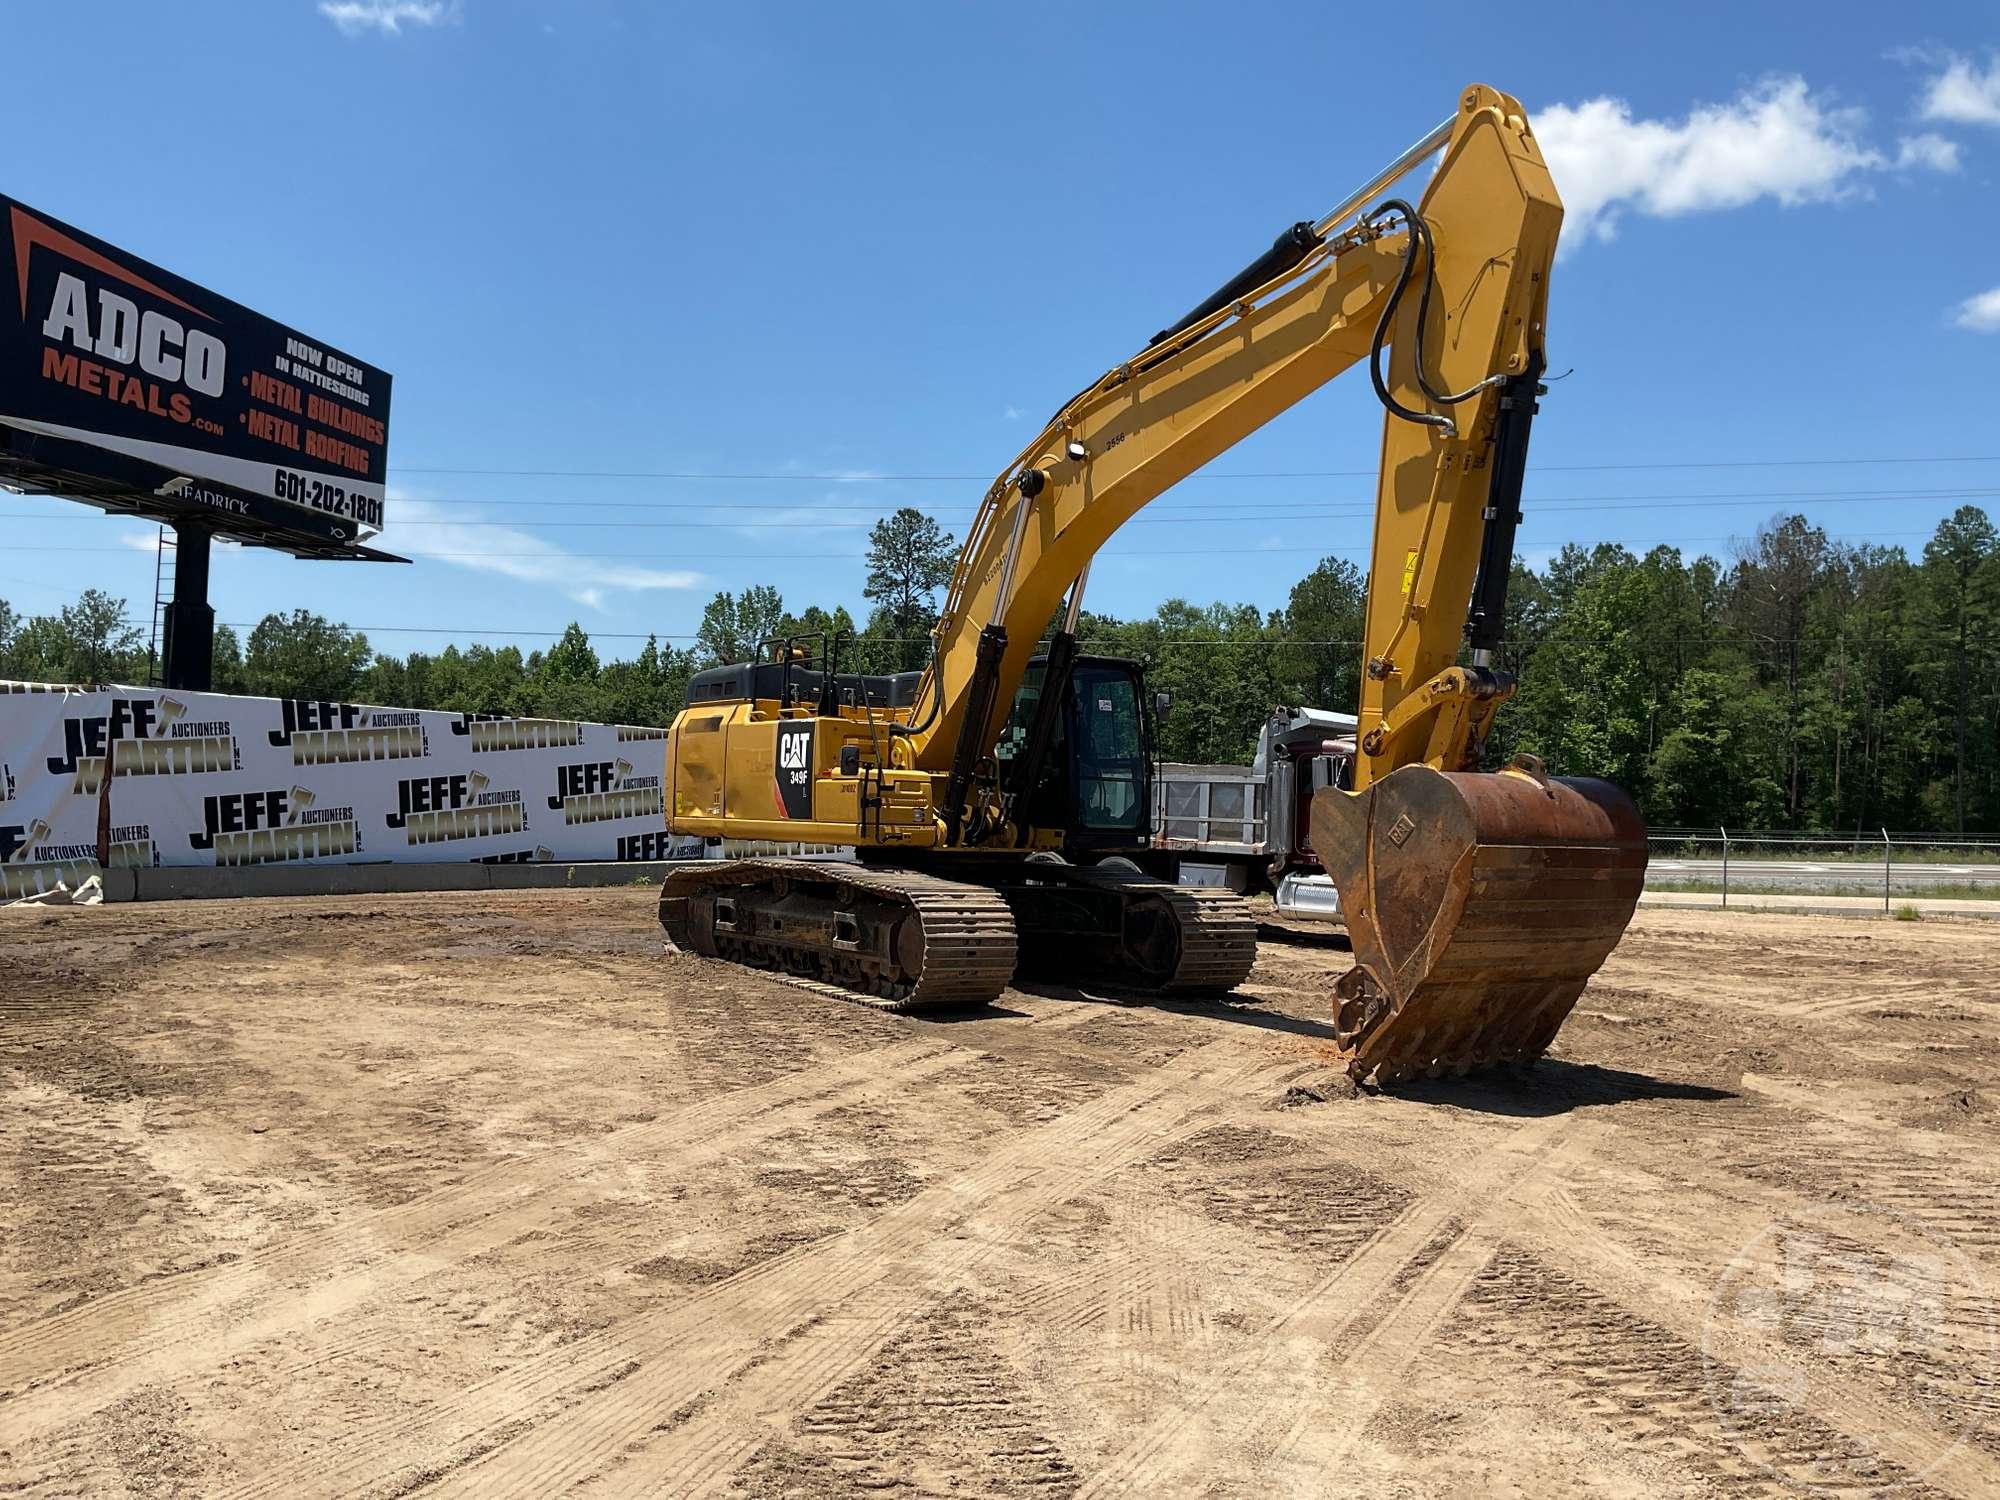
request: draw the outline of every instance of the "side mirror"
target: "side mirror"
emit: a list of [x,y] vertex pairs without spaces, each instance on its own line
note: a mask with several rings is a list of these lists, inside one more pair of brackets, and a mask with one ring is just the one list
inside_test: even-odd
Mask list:
[[1156,718],[1163,719],[1167,717],[1172,703],[1171,693],[1157,690],[1153,696],[1153,707]]

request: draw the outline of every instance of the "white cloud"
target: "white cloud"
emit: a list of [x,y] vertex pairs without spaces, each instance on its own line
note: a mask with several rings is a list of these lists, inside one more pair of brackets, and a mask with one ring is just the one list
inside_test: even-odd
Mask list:
[[803,537],[809,545],[811,531],[863,530],[871,528],[881,517],[877,514],[850,509],[854,502],[845,496],[827,492],[818,504],[802,504],[764,512],[753,512],[734,527],[746,537],[786,550],[789,543]]
[[882,481],[886,476],[883,471],[869,467],[827,467],[797,460],[788,460],[777,470],[782,475],[821,480],[842,484],[867,484]]
[[1920,113],[1923,119],[1953,123],[2000,126],[2000,53],[1995,53],[1982,72],[1972,60],[1955,55],[1946,54],[1944,70],[1928,80],[1920,104]]
[[1957,143],[1935,133],[1926,132],[1916,136],[1901,138],[1895,164],[1903,169],[1919,168],[1949,173],[1959,170],[1959,147]]
[[1904,143],[1900,156],[1890,157],[1866,142],[1866,112],[1835,105],[1796,76],[1771,78],[1741,93],[1728,104],[1697,104],[1680,120],[1634,118],[1628,102],[1608,96],[1539,110],[1534,116],[1536,132],[1564,203],[1572,245],[1592,237],[1610,240],[1624,211],[1666,216],[1739,207],[1768,197],[1785,206],[1840,200],[1866,191],[1865,175],[1900,166],[1948,170],[1957,163],[1951,143],[1925,135]]
[[700,587],[706,579],[694,570],[664,570],[575,555],[537,535],[508,526],[464,524],[483,517],[469,514],[449,514],[437,505],[390,491],[388,513],[389,531],[399,523],[420,523],[409,540],[400,533],[375,540],[378,545],[416,557],[435,558],[456,567],[495,574],[526,583],[550,586],[588,608],[603,610],[606,591],[680,590]]
[[458,0],[320,0],[317,9],[345,35],[354,36],[373,31],[385,35],[399,35],[404,26],[433,27],[458,20],[459,14]]
[[2000,333],[2000,286],[1966,299],[1958,308],[1954,320],[1957,326],[1978,332]]
[[116,540],[120,545],[151,556],[157,554],[159,542],[159,533],[157,528],[149,527],[140,531],[122,530],[117,534]]
[[1008,404],[1004,407],[1003,414],[1004,420],[1013,421],[1023,418],[1026,414],[1024,410],[1012,404]]

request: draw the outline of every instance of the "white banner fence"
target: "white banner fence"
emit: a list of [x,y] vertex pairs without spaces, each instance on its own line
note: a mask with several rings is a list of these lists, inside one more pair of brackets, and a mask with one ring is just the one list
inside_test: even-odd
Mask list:
[[86,687],[0,682],[0,900],[76,884],[101,866],[242,866],[361,863],[650,861],[703,855],[700,839],[675,839],[664,830],[664,729],[111,686]]

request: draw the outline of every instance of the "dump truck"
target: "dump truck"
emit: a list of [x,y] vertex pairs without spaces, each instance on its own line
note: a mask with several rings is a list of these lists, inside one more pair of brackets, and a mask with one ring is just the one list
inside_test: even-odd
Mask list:
[[1351,790],[1358,723],[1355,715],[1320,709],[1279,707],[1263,723],[1253,761],[1247,766],[1163,762],[1155,776],[1154,846],[1175,856],[1182,884],[1221,887],[1242,894],[1270,894],[1280,914],[1312,921],[1340,922],[1338,893],[1311,843],[1310,814],[1312,798],[1323,789]]

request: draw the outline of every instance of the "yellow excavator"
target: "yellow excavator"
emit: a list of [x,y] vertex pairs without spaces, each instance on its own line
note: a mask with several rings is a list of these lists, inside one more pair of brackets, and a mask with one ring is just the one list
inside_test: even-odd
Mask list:
[[[1229,991],[1254,963],[1256,924],[1246,904],[1226,892],[1178,887],[1150,844],[1154,716],[1138,663],[1079,654],[1075,633],[1091,559],[1119,527],[1162,492],[1354,364],[1367,361],[1384,422],[1353,787],[1321,789],[1312,808],[1313,841],[1339,890],[1356,964],[1336,985],[1334,1032],[1351,1073],[1387,1081],[1536,1058],[1628,925],[1644,877],[1645,831],[1630,799],[1604,781],[1550,777],[1528,756],[1497,772],[1477,769],[1496,712],[1515,685],[1497,665],[1531,421],[1543,390],[1545,312],[1562,208],[1520,103],[1489,87],[1469,87],[1454,115],[1324,218],[1297,224],[1223,287],[1066,403],[990,487],[968,532],[922,671],[881,677],[841,670],[841,640],[783,640],[762,659],[698,673],[667,744],[668,825],[677,835],[844,846],[854,862],[751,858],[697,862],[669,875],[660,920],[677,948],[778,973],[810,988],[904,1010],[989,1001],[1020,972],[1168,995]],[[1441,151],[1420,203],[1375,196]]]

